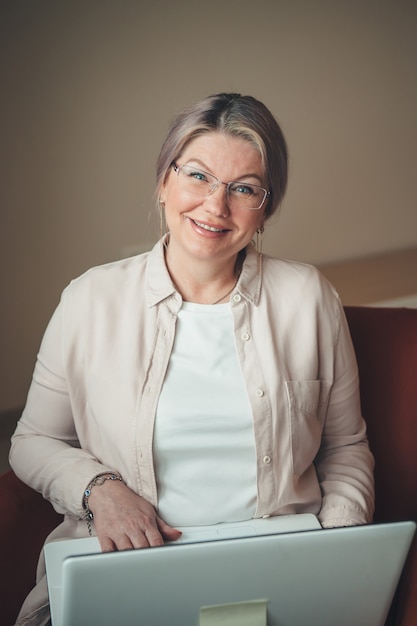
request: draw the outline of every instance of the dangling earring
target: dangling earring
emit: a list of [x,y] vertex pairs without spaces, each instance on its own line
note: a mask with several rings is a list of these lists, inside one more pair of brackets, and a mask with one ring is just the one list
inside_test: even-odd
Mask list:
[[165,217],[165,202],[163,202],[160,198],[158,201],[159,208],[160,230],[160,238],[162,239],[167,233],[168,232]]
[[259,254],[262,254],[263,240],[264,226],[262,226],[257,229],[256,234],[256,248]]

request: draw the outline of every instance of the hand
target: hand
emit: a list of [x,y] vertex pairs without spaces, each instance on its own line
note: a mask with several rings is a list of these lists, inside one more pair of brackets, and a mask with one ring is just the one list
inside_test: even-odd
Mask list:
[[132,491],[122,482],[109,480],[102,485],[93,488],[89,497],[89,507],[94,516],[94,524],[102,551],[106,552],[164,545],[164,540],[174,541],[181,536],[181,532],[165,523],[157,514],[152,505],[143,498]]

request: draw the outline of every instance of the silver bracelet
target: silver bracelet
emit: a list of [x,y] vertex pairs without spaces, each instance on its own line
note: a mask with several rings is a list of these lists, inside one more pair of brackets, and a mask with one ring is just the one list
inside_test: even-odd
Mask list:
[[104,473],[97,476],[90,482],[84,492],[83,501],[83,507],[86,511],[84,518],[87,524],[88,531],[90,536],[92,535],[92,524],[94,517],[93,512],[90,510],[88,502],[93,487],[102,485],[108,480],[117,480],[121,482],[124,482],[120,474],[116,473],[111,473],[107,472],[109,473]]

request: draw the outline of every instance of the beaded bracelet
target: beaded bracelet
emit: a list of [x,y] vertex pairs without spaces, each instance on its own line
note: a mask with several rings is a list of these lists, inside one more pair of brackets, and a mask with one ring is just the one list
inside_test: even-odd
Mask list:
[[88,502],[89,497],[94,486],[102,486],[107,480],[116,480],[124,482],[120,474],[116,473],[105,473],[97,476],[90,482],[84,492],[83,501],[83,506],[86,512],[84,518],[87,524],[88,531],[90,536],[92,535],[92,522],[94,518],[93,512],[90,510]]

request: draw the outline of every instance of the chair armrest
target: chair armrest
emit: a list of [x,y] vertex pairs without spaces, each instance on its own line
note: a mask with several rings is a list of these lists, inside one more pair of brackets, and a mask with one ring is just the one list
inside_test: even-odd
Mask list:
[[0,609],[0,624],[13,624],[18,612],[26,596],[35,584],[36,568],[39,555],[46,537],[63,519],[42,496],[19,480],[13,472],[10,471],[0,477],[0,550],[2,565],[0,576],[0,586],[2,593],[2,601]]

